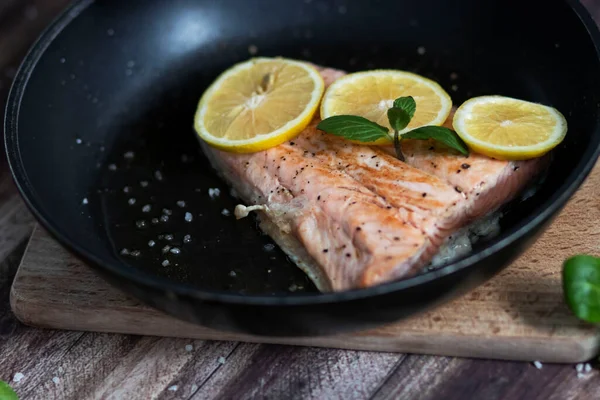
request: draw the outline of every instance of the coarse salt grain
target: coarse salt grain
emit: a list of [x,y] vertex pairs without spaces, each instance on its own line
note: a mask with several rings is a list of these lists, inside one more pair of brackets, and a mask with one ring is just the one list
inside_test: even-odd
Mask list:
[[191,390],[193,393],[197,391],[198,390],[198,386],[194,384],[191,386]]
[[224,216],[228,216],[230,215],[230,211],[226,209],[223,209],[221,213]]
[[152,218],[151,223],[154,224],[154,225],[159,223],[159,219],[157,218]]
[[534,361],[533,364],[537,369],[542,369],[543,366],[541,362],[537,361]]
[[218,362],[221,364],[224,364],[226,361],[225,357],[221,356],[218,358]]
[[216,188],[209,188],[208,191],[209,197],[212,199],[216,198],[220,196],[220,189]]
[[268,243],[270,244],[265,244],[263,247],[264,250],[267,251],[271,251],[275,249],[275,246],[276,245]]
[[160,221],[165,222],[167,222],[169,220],[169,216],[167,215],[163,215],[160,217]]
[[420,46],[419,48],[418,46],[417,53],[420,55],[424,55],[426,52],[426,48],[422,46]]
[[171,234],[165,234],[164,237],[164,239],[170,241],[174,239],[174,236]]
[[149,248],[150,247],[154,247],[156,243],[154,240],[150,240],[148,243]]
[[109,164],[108,169],[112,171],[116,171],[117,170],[117,166],[114,164]]
[[577,364],[575,368],[577,372],[582,372],[584,367],[584,364],[582,363],[578,363],[580,364]]
[[141,181],[140,184],[141,187],[147,187],[148,185],[148,181]]
[[166,215],[172,215],[172,210],[165,208],[163,208],[162,213]]
[[185,235],[183,239],[183,243],[188,244],[186,243],[190,243],[192,239],[191,240],[191,235],[187,234],[188,235]]
[[57,377],[53,377],[52,380],[54,384],[58,385],[60,383],[60,379]]
[[131,160],[132,159],[135,157],[135,153],[131,151],[127,151],[129,152],[124,153],[124,158],[127,159]]
[[136,257],[137,257],[141,256],[141,252],[139,250],[135,250],[131,252],[131,256]]
[[17,383],[21,381],[24,377],[24,376],[21,372],[17,372],[13,377],[13,382],[15,382]]
[[165,267],[169,265],[170,265],[170,261],[165,259],[166,260],[163,260],[161,264],[162,264],[163,267]]
[[136,203],[136,199],[135,198],[131,198],[128,200],[128,204],[130,205],[134,205]]
[[144,206],[143,205],[142,212],[147,213],[151,211],[151,205],[148,204]]
[[587,363],[586,363],[584,367],[584,371],[587,373],[591,372],[592,369],[591,364]]
[[229,276],[231,277],[235,277],[237,276],[236,272],[232,270],[232,271],[229,272]]
[[179,200],[181,201],[177,201],[177,206],[181,207],[179,208],[184,208],[186,205],[185,201]]
[[173,385],[168,388],[169,391],[173,391],[173,392],[178,390],[178,386],[177,385]]
[[123,248],[120,253],[122,255],[129,255],[129,250],[127,248]]
[[167,245],[166,245],[162,248],[162,252],[165,253],[169,252],[171,248],[171,246]]
[[123,192],[125,193],[129,193],[131,189],[131,188],[127,186],[123,188]]
[[185,349],[187,352],[191,352],[193,349],[193,345],[189,344],[185,346]]
[[83,205],[87,205],[88,204],[88,200],[87,198],[83,198],[82,203]]
[[175,247],[170,250],[170,251],[172,254],[176,254],[177,255],[181,253],[181,250],[179,248]]
[[191,222],[193,220],[193,216],[190,212],[186,212],[184,217],[186,222]]
[[147,227],[147,224],[145,220],[138,220],[140,221],[136,221],[136,227],[139,229],[143,229]]
[[162,181],[163,180],[163,176],[161,171],[157,170],[154,175],[155,177],[158,181]]
[[78,144],[82,144],[83,143],[82,139],[78,138],[76,138],[76,143]]
[[458,87],[459,89],[458,85],[454,84],[456,85],[452,85],[451,88],[453,91],[458,91]]

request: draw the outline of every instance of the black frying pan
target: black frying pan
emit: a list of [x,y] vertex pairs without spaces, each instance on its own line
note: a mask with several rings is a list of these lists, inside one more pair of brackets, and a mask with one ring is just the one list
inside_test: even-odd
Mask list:
[[[11,91],[5,124],[7,152],[17,185],[34,213],[58,240],[84,259],[113,284],[150,305],[184,319],[215,328],[265,335],[299,335],[331,333],[394,321],[448,299],[479,284],[509,264],[533,242],[584,180],[597,159],[600,143],[600,35],[590,16],[576,0],[432,0],[428,1],[262,0],[78,1],[47,30],[24,61]],[[375,68],[398,68],[418,72],[439,81],[452,95],[456,105],[476,94],[501,94],[552,105],[565,113],[570,127],[566,141],[558,148],[544,184],[533,198],[512,206],[502,221],[502,235],[477,247],[470,256],[434,272],[368,289],[334,294],[320,294],[277,248],[270,250],[270,239],[260,234],[251,219],[239,221],[221,214],[223,209],[232,210],[236,203],[201,154],[191,123],[198,100],[206,86],[224,69],[249,57],[249,50],[264,56],[287,56],[352,71]],[[166,244],[183,249],[175,261],[164,267],[161,248]],[[152,218],[161,216],[164,207],[172,211],[168,221],[152,224]],[[207,194],[209,188],[221,188],[221,196],[213,200]],[[193,214],[193,222],[185,222],[185,211]],[[149,214],[141,211],[147,203],[153,208]],[[159,242],[153,249],[147,245],[150,239]],[[139,258],[130,254],[138,248]]]

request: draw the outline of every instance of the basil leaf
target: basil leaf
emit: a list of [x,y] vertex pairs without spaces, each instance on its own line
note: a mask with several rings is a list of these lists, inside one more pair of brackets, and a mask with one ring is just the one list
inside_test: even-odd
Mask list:
[[409,123],[411,119],[408,113],[404,110],[400,108],[393,107],[393,108],[388,109],[387,114],[390,125],[395,131],[402,131]]
[[469,149],[460,137],[452,130],[444,127],[436,126],[424,126],[410,131],[402,135],[402,139],[408,139],[425,140],[432,139],[442,143],[465,156],[469,156]]
[[328,133],[348,139],[363,142],[373,142],[379,139],[384,138],[390,139],[388,132],[388,128],[382,126],[363,117],[348,115],[341,115],[327,118],[321,121],[316,128]]
[[411,96],[407,96],[409,97],[401,97],[395,100],[393,104],[393,107],[402,109],[409,115],[409,119],[412,120],[416,111],[416,103],[413,97]]
[[4,381],[0,381],[0,400],[19,400],[18,396],[17,395],[13,389],[5,382]]
[[566,260],[563,266],[563,288],[565,299],[569,307],[578,318],[591,323],[600,323],[600,259],[589,255],[577,255]]

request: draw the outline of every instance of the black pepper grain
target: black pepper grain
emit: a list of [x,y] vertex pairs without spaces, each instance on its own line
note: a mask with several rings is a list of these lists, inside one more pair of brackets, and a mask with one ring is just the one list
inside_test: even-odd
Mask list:
[[427,195],[427,193],[422,193],[422,197],[425,198]]
[[464,163],[461,165],[461,168],[465,169],[469,169],[470,168],[470,164]]

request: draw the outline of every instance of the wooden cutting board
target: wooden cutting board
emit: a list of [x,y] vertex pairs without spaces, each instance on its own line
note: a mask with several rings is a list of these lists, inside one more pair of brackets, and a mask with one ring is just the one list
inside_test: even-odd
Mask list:
[[202,339],[258,342],[365,350],[533,361],[556,362],[579,362],[588,360],[597,354],[600,347],[600,329],[582,323],[572,316],[563,301],[561,285],[561,264],[564,259],[576,253],[600,254],[600,168],[598,164],[591,176],[553,224],[529,251],[501,274],[472,292],[446,305],[399,323],[360,333],[314,338],[264,338],[220,332],[180,321],[142,305],[106,283],[81,261],[71,255],[38,226],[34,232],[12,286],[11,303],[14,313],[25,324],[47,328],[193,338]]

